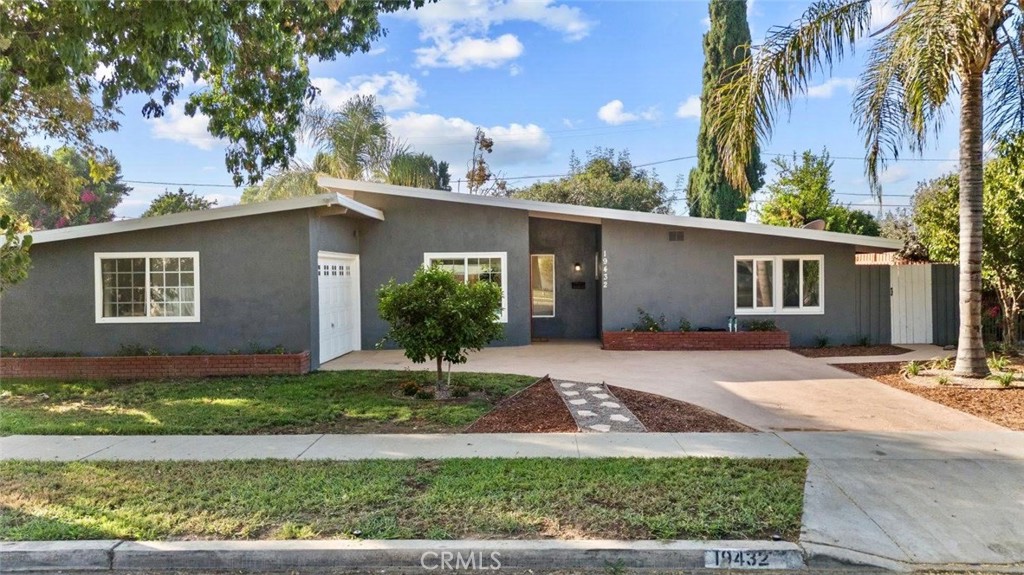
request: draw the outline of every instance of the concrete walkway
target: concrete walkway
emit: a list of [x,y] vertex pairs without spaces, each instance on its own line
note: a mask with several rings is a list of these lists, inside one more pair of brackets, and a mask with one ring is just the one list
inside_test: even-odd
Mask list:
[[223,436],[14,436],[0,438],[0,459],[27,459],[57,461],[137,460],[204,460],[260,458],[319,459],[494,457],[651,457],[710,456],[783,458],[805,456],[810,462],[805,495],[801,544],[808,556],[848,560],[889,568],[898,568],[960,564],[1011,566],[1024,564],[1024,432],[831,433],[792,432],[739,434],[673,434],[669,433],[547,434]]
[[[470,354],[468,363],[452,367],[454,371],[513,373],[573,381],[602,382],[694,403],[755,428],[766,431],[997,431],[1005,429],[995,424],[831,366],[824,360],[807,358],[786,350],[768,351],[698,351],[676,352],[648,351],[605,351],[595,341],[546,343],[517,347],[494,347]],[[376,369],[430,369],[408,361],[400,350],[357,351],[320,366],[325,370]],[[931,354],[937,347],[929,346],[914,353]],[[887,361],[898,361],[904,356],[885,356]]]
[[812,358],[816,361],[828,364],[845,364],[889,362],[927,361],[943,357],[955,357],[956,350],[945,350],[939,346],[928,344],[901,344],[897,347],[908,348],[909,352],[896,355],[852,356],[844,356]]

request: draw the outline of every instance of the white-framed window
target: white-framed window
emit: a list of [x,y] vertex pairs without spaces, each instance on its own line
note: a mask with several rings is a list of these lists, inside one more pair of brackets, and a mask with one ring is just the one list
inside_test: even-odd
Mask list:
[[736,315],[777,314],[824,314],[823,291],[823,255],[788,255],[783,256],[735,256],[734,261],[734,306]]
[[95,274],[95,309],[97,323],[155,323],[200,322],[200,309],[199,252],[121,252],[117,253],[96,253],[94,262]]
[[441,267],[450,271],[461,281],[470,284],[480,281],[487,281],[495,283],[501,287],[502,295],[502,306],[499,321],[506,324],[508,320],[507,252],[435,252],[424,254],[424,265],[428,267],[436,263]]
[[555,256],[551,254],[531,254],[531,309],[533,318],[555,318]]

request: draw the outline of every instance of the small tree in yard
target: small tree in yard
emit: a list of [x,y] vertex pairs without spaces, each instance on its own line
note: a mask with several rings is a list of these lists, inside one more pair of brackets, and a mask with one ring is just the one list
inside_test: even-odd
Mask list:
[[467,351],[480,349],[492,341],[503,338],[503,327],[495,320],[501,309],[501,288],[496,284],[484,280],[469,284],[461,282],[450,272],[435,265],[419,269],[410,282],[399,284],[392,280],[379,289],[379,314],[391,326],[385,338],[404,348],[406,357],[418,364],[431,359],[437,360],[437,398],[447,398],[448,391],[443,375],[442,362],[463,363],[467,361]]

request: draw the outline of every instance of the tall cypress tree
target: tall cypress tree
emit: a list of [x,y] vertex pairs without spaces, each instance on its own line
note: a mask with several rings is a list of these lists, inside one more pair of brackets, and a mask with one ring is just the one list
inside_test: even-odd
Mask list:
[[[710,28],[703,38],[705,60],[703,65],[702,114],[697,145],[698,164],[690,172],[686,190],[689,214],[693,216],[728,220],[745,221],[746,213],[743,209],[747,199],[741,191],[731,186],[725,179],[715,139],[709,132],[705,114],[705,103],[712,89],[722,81],[725,74],[730,68],[748,56],[751,37],[746,14],[747,0],[709,0]],[[762,186],[765,167],[760,161],[757,146],[746,171],[752,193]]]

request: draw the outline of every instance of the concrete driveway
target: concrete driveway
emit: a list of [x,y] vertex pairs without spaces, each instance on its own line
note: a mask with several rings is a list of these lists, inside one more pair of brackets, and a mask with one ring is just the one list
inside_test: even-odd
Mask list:
[[[656,394],[697,404],[763,431],[1004,431],[1000,426],[833,367],[820,360],[808,359],[788,351],[743,351],[631,352],[602,350],[597,342],[556,342],[517,347],[494,347],[471,353],[469,362],[452,370],[522,374],[539,377],[547,374],[560,379],[606,383]],[[321,370],[384,369],[431,369],[424,365],[411,364],[398,350],[356,351],[322,365]]]

